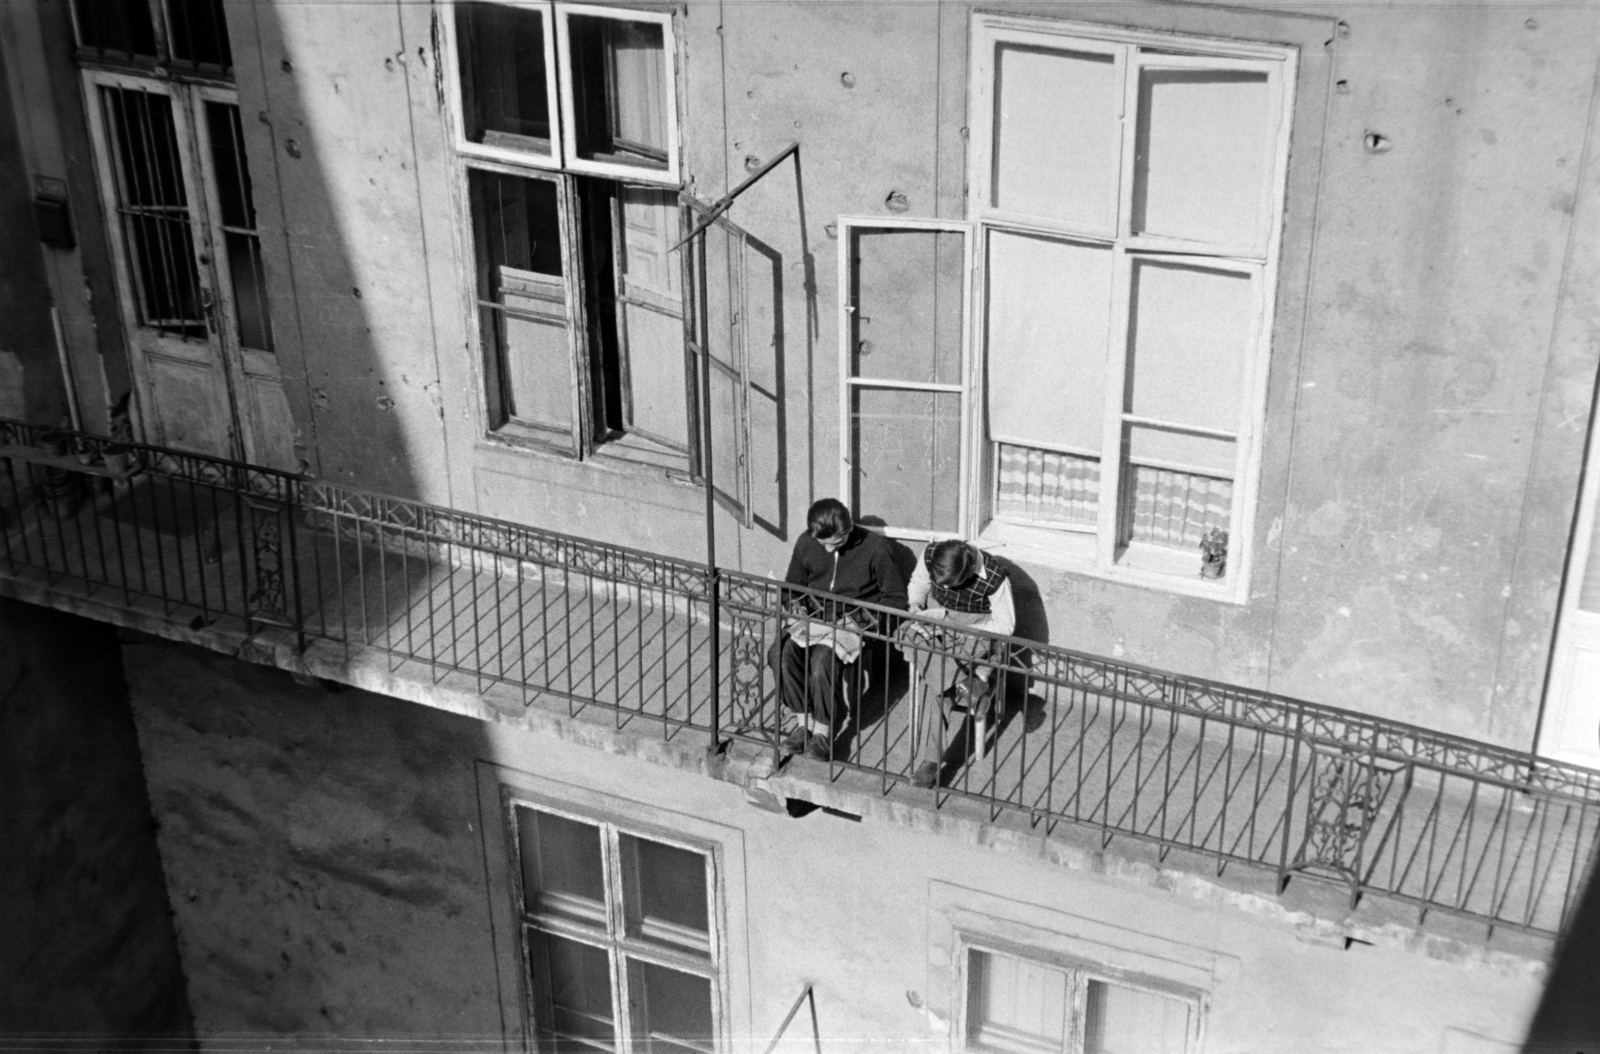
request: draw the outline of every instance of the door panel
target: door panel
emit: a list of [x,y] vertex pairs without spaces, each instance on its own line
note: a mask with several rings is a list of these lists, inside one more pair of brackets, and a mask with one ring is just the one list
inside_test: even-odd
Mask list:
[[226,374],[217,348],[212,340],[204,306],[212,300],[195,238],[204,231],[197,203],[190,191],[192,166],[185,109],[174,97],[174,87],[122,76],[90,74],[89,96],[95,115],[92,130],[117,267],[118,283],[146,439],[156,443],[219,456],[237,456]]
[[170,356],[155,352],[146,355],[144,361],[150,387],[160,396],[148,404],[153,410],[155,428],[162,444],[185,450],[208,453],[227,450],[230,442],[230,428],[225,405],[217,399],[215,369],[208,363],[191,358]]

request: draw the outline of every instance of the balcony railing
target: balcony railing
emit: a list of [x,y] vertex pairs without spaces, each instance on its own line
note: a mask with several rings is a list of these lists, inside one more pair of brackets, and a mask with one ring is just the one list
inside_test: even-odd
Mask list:
[[[187,625],[286,630],[297,643],[383,657],[393,669],[441,683],[564,703],[569,713],[611,713],[617,725],[672,737],[705,735],[712,750],[739,740],[782,757],[779,688],[766,654],[805,592],[782,583],[217,459],[135,444],[125,454],[83,434],[53,439],[41,429],[0,419],[0,575],[19,595],[95,599]],[[1600,773],[1434,731],[1230,685],[1147,669],[1036,641],[992,637],[865,605],[880,617],[846,686],[855,716],[829,765],[873,773],[887,793],[970,800],[1051,831],[1063,823],[1172,850],[1273,871],[1281,883],[1298,872],[1344,883],[1353,899],[1369,892],[1496,926],[1554,936],[1563,929],[1586,883],[1600,830]],[[915,713],[938,714],[910,671],[932,660],[989,677],[995,702],[946,736],[941,788],[913,790]],[[934,642],[906,635],[907,622],[944,630]]]

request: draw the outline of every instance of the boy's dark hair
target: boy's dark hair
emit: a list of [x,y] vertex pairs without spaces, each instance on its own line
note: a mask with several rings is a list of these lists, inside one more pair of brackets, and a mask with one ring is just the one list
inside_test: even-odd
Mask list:
[[956,587],[967,581],[977,569],[978,560],[971,547],[963,541],[952,539],[935,543],[928,552],[927,559],[929,573],[934,583],[943,587]]
[[854,528],[853,520],[847,507],[836,498],[825,498],[817,501],[809,508],[807,515],[808,529],[817,540],[825,540],[849,533]]

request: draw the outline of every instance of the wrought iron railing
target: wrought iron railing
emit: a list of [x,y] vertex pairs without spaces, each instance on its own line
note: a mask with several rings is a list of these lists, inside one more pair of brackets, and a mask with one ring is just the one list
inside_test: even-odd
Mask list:
[[[785,689],[767,654],[782,634],[820,623],[794,611],[802,591],[779,582],[198,455],[45,430],[0,419],[0,574],[31,595],[96,598],[187,625],[286,630],[297,644],[385,656],[391,667],[501,698],[562,700],[570,713],[610,712],[618,726],[757,745],[781,762],[790,719],[777,702]],[[931,802],[966,799],[1053,831],[1063,823],[1206,858],[1270,869],[1282,883],[1299,872],[1343,882],[1354,898],[1369,892],[1502,927],[1559,934],[1582,892],[1600,835],[1600,773],[1430,730],[1208,680],[1160,672],[1043,643],[989,635],[862,604],[871,617],[840,693],[852,715],[827,762],[831,771],[862,770],[901,794],[931,751],[916,749],[918,724],[946,713],[937,697],[951,681],[976,676],[993,687],[929,739],[942,767]]]

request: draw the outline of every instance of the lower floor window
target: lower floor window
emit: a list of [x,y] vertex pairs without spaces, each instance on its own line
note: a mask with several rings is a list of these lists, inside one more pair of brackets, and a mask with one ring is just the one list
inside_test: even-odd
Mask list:
[[613,1054],[714,1054],[718,1025],[718,952],[713,920],[716,893],[709,853],[704,849],[634,832],[620,826],[513,801],[511,820],[521,888],[520,916],[533,1030],[540,1050],[552,1054],[604,1051]]
[[1049,962],[975,947],[967,949],[966,1045],[969,1049],[1014,1054],[1186,1054],[1197,1049],[1199,1006],[1195,997],[1099,972],[1091,966]]

